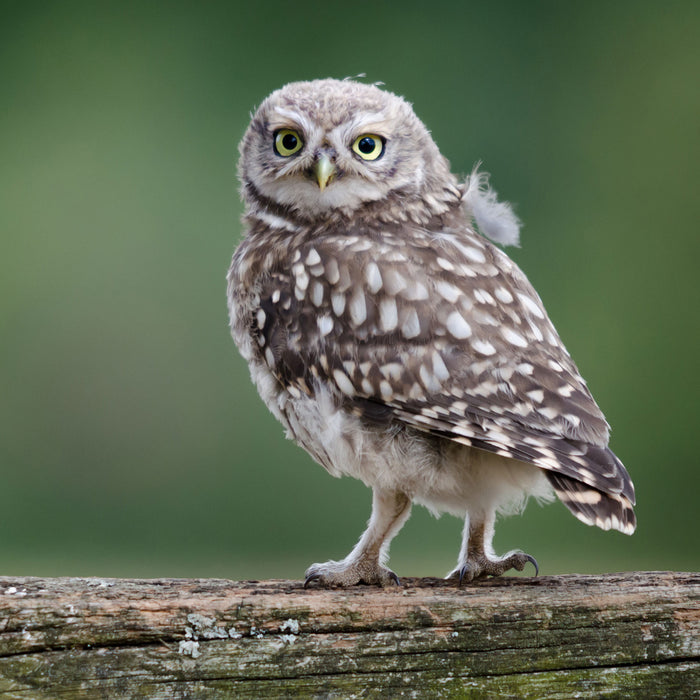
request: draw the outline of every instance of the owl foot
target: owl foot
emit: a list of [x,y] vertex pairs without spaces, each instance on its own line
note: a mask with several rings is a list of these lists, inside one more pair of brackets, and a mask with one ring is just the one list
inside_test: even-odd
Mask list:
[[334,561],[313,564],[306,570],[304,588],[308,587],[314,580],[324,587],[346,587],[359,584],[376,585],[383,587],[394,585],[401,586],[399,579],[394,572],[384,567],[380,566],[378,562],[370,560],[361,560],[356,562]]
[[484,555],[468,559],[464,565],[456,569],[449,574],[448,578],[458,578],[458,585],[461,585],[463,581],[468,583],[476,579],[483,578],[487,576],[499,576],[511,569],[515,569],[518,571],[523,571],[527,563],[532,563],[535,568],[535,577],[539,572],[539,568],[536,559],[530,555],[521,552],[517,552],[498,560],[490,560]]

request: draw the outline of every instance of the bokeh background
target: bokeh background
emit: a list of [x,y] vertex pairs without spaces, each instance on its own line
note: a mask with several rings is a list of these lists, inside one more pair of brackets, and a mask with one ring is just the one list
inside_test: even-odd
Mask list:
[[[121,2],[2,2],[0,24],[0,574],[138,576],[300,577],[309,562],[342,557],[356,541],[369,514],[370,493],[359,481],[333,479],[289,441],[259,400],[227,331],[225,272],[241,231],[235,167],[238,143],[253,109],[270,91],[291,80],[364,74],[410,100],[457,172],[467,173],[480,158],[501,195],[514,203],[525,224],[522,247],[511,252],[540,293],[558,329],[613,427],[612,446],[627,465],[637,486],[639,528],[633,537],[586,528],[557,503],[504,521],[497,528],[496,549],[520,547],[538,557],[543,573],[698,568],[698,445],[700,147],[700,2],[304,2]],[[417,509],[392,548],[392,567],[401,575],[442,575],[454,564],[462,523]]]

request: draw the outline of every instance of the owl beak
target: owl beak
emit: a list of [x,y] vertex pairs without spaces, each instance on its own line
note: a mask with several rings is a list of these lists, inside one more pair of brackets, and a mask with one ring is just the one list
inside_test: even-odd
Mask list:
[[314,171],[320,190],[323,191],[336,173],[336,168],[335,166],[327,155],[322,154],[314,164]]

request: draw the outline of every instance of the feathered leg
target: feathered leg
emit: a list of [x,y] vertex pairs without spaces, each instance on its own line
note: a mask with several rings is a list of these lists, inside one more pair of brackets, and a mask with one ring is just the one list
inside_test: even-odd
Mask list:
[[374,488],[373,493],[372,514],[366,530],[355,547],[344,560],[312,564],[306,571],[305,588],[312,580],[326,586],[349,586],[361,583],[385,586],[392,584],[399,585],[399,580],[395,573],[384,566],[388,558],[388,549],[391,541],[410,515],[411,501],[405,494],[397,491],[387,491]]

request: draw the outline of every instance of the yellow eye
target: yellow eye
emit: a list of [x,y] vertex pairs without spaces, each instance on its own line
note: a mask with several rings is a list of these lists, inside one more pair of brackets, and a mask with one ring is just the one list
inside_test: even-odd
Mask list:
[[303,141],[297,131],[289,129],[280,129],[274,133],[274,149],[277,154],[284,157],[288,157],[298,152],[303,147]]
[[363,134],[356,138],[352,146],[353,151],[364,160],[372,161],[377,159],[383,154],[385,142],[383,138],[374,134]]

